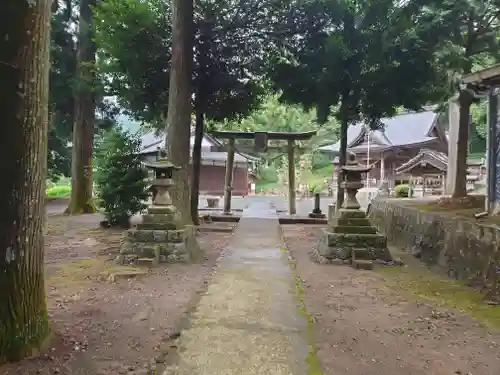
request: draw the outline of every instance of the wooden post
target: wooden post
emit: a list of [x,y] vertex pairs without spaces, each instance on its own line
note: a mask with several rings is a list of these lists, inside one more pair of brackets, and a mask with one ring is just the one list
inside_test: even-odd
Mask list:
[[233,173],[234,160],[235,146],[235,138],[230,138],[229,140],[226,165],[225,176],[224,204],[223,214],[231,214],[232,185]]
[[289,191],[289,215],[296,215],[296,201],[295,178],[295,157],[294,140],[290,139],[288,141],[288,169]]
[[380,177],[379,175],[380,181],[379,185],[380,184],[385,181],[385,156],[383,152],[381,154],[380,171]]

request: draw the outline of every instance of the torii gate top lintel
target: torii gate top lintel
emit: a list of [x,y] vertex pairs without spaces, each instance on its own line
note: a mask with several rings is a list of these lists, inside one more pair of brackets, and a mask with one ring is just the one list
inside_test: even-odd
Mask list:
[[316,129],[311,131],[303,132],[273,132],[259,131],[255,132],[235,131],[212,131],[210,134],[216,138],[225,139],[254,139],[256,135],[261,134],[265,134],[268,140],[285,140],[302,141],[311,139],[317,133]]

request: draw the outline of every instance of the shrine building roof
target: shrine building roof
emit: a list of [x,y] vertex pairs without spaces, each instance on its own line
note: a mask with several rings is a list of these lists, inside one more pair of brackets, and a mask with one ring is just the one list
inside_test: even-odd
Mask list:
[[[393,117],[380,119],[384,126],[383,130],[367,130],[367,126],[361,122],[349,126],[347,136],[348,150],[355,152],[363,152],[368,149],[375,151],[401,146],[422,145],[436,139],[432,132],[438,125],[438,114],[431,109],[418,112],[403,112]],[[340,142],[336,142],[319,148],[320,151],[336,153],[340,148]]]

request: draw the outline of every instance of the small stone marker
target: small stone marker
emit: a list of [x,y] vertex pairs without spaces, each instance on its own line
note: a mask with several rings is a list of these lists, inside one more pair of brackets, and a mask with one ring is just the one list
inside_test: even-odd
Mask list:
[[322,213],[320,206],[320,195],[319,193],[315,193],[314,196],[314,207],[312,211],[308,216],[310,217],[308,218],[325,218],[325,214]]

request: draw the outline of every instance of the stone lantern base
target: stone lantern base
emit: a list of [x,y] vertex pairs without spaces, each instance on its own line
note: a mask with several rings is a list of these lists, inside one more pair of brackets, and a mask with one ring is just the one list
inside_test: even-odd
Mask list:
[[126,238],[123,244],[119,255],[116,260],[119,263],[150,263],[154,265],[161,263],[186,262],[192,260],[190,254],[194,253],[192,247],[198,246],[196,240],[196,228],[193,226],[187,226],[183,228],[179,228],[176,217],[177,213],[176,208],[172,205],[154,206],[149,207],[147,214],[143,215],[143,221],[136,228],[128,230]]
[[392,262],[392,257],[387,247],[387,237],[377,232],[376,228],[372,226],[363,211],[356,209],[350,209],[342,208],[337,211],[333,217],[329,218],[329,223],[328,228],[324,229],[316,248],[313,253],[313,260],[319,263],[328,264],[351,264],[354,268],[363,269],[372,269],[374,260],[381,260],[385,262]]

